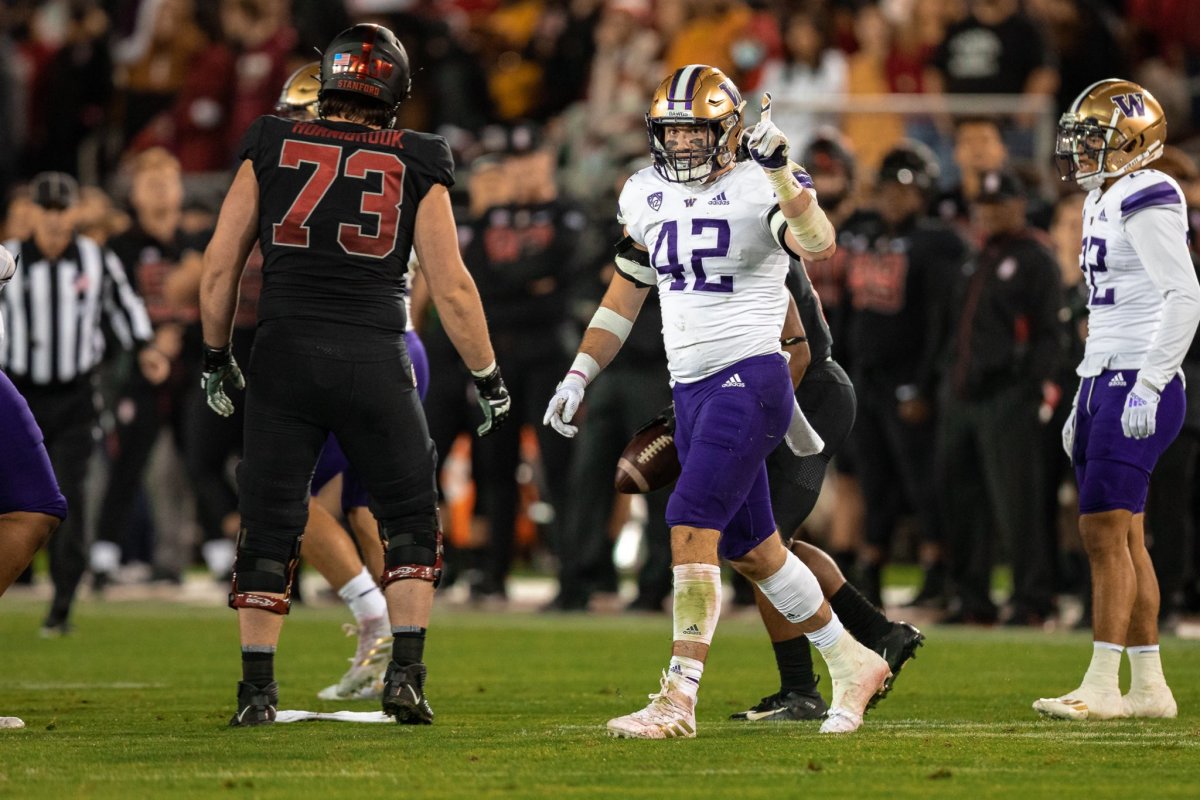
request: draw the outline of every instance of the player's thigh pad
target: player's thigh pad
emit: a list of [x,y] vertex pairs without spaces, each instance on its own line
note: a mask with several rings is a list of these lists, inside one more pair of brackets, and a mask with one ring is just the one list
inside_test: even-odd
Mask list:
[[667,521],[671,525],[686,525],[724,531],[750,493],[766,457],[781,440],[790,422],[794,403],[786,363],[781,357],[767,356],[744,360],[696,384],[676,385],[674,393],[677,411],[677,439],[682,424],[686,450],[681,449],[682,471],[668,505]]

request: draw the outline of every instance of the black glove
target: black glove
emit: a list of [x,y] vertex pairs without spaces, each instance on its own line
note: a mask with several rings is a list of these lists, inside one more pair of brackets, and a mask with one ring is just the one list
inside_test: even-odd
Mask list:
[[205,391],[208,406],[214,411],[224,417],[229,417],[234,411],[233,401],[225,394],[224,385],[227,380],[238,389],[245,389],[245,380],[231,352],[231,345],[216,349],[204,344],[203,349],[202,376],[201,386]]
[[491,371],[482,376],[474,377],[477,397],[484,416],[484,422],[477,429],[477,436],[486,436],[504,424],[511,410],[511,399],[497,364]]

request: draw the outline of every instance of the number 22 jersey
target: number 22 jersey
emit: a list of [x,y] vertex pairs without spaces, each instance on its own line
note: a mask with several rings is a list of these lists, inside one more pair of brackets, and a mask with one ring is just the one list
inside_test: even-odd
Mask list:
[[769,220],[777,202],[766,176],[754,162],[742,162],[712,183],[695,186],[665,181],[652,167],[641,170],[628,180],[619,199],[619,221],[625,225],[631,238],[648,250],[655,271],[663,319],[663,335],[672,380],[684,383],[696,382],[746,358],[780,351],[780,334],[788,303],[785,281],[790,260],[771,231]]
[[259,324],[275,319],[308,319],[376,329],[381,333],[403,335],[406,327],[405,282],[419,202],[435,184],[453,185],[453,159],[443,137],[409,130],[375,130],[359,124],[324,121],[294,121],[266,115],[256,120],[246,132],[237,155],[251,160],[259,186],[259,239],[263,256],[263,286],[258,308]]

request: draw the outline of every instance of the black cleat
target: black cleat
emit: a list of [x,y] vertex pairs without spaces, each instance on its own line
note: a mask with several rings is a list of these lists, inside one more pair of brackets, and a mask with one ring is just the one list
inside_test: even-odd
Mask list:
[[757,705],[745,711],[735,713],[730,716],[730,720],[749,721],[766,721],[771,722],[821,720],[825,717],[828,707],[818,691],[815,682],[811,690],[800,692],[792,690],[785,692],[779,692],[763,698]]
[[240,680],[238,687],[238,712],[230,719],[229,726],[234,727],[245,727],[271,724],[275,723],[278,700],[278,684],[272,681],[263,688]]
[[382,697],[382,711],[400,724],[427,725],[433,722],[434,714],[424,694],[424,688],[426,677],[426,666],[421,662],[402,667],[393,660],[389,664],[386,672]]
[[874,643],[872,649],[887,661],[892,673],[892,677],[881,692],[875,695],[867,705],[868,710],[887,697],[893,686],[902,668],[908,660],[915,658],[915,651],[922,646],[925,638],[924,634],[912,624],[905,622],[894,622],[890,632]]

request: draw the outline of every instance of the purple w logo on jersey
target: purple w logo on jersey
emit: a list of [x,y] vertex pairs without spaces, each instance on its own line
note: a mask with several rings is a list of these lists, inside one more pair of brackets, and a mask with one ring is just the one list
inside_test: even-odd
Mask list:
[[1123,115],[1127,117],[1140,116],[1144,115],[1145,111],[1145,101],[1142,92],[1132,93],[1113,96],[1111,101],[1116,105]]

